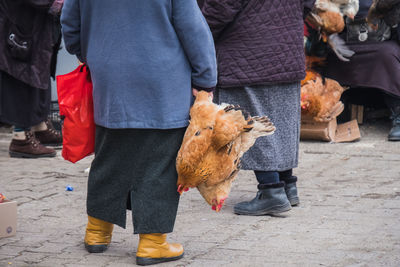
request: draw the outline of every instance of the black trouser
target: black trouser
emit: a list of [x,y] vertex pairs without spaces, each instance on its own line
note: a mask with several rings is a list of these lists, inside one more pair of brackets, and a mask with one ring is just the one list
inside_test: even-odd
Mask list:
[[388,108],[391,110],[392,114],[393,117],[397,117],[400,116],[400,97],[394,96],[389,94],[385,94],[385,102]]
[[258,184],[273,184],[278,183],[282,181],[288,180],[288,179],[292,178],[292,169],[290,169],[290,170],[278,172],[279,171],[254,171],[258,182],[260,183]]

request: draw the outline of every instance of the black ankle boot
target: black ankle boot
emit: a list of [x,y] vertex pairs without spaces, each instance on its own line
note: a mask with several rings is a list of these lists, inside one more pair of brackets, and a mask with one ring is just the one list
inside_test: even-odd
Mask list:
[[387,106],[391,111],[392,127],[389,133],[388,138],[389,141],[400,141],[400,97],[396,97],[392,95],[386,94],[385,97],[385,101]]
[[256,197],[252,200],[248,202],[243,202],[239,203],[234,206],[234,213],[241,215],[251,215],[255,216],[260,215],[272,215],[288,211],[292,208],[285,192],[284,184],[285,183],[281,182],[276,184],[262,184],[258,185],[259,192],[258,190]]
[[292,178],[288,178],[284,180],[285,184],[284,189],[291,206],[296,206],[300,204],[298,194],[296,183],[297,181],[297,177],[295,176],[290,177]]
[[398,109],[392,109],[392,117],[391,115],[392,123],[392,127],[389,133],[388,138],[389,141],[400,141],[400,107],[396,108]]

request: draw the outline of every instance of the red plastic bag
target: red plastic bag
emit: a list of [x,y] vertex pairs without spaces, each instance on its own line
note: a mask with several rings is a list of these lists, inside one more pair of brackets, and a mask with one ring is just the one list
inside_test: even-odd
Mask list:
[[74,163],[93,153],[94,151],[95,133],[95,129],[92,92],[93,88],[89,70],[86,65],[80,65],[79,67],[70,73],[57,76],[57,88],[60,116],[65,116],[62,129],[63,137],[63,142],[62,155],[64,159]]

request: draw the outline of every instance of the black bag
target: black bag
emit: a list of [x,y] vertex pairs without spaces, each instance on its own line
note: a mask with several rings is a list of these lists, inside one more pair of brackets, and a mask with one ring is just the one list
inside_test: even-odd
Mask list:
[[352,21],[351,19],[347,18],[346,21],[346,43],[373,42],[379,42],[389,40],[391,37],[391,27],[386,24],[382,19],[379,21],[377,31],[373,30],[368,24],[365,19],[361,19]]

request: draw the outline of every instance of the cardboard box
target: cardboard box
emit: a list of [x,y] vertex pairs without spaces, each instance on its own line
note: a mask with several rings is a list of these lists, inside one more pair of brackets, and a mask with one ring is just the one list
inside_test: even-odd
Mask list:
[[357,120],[353,120],[339,125],[337,123],[336,117],[327,122],[318,122],[312,119],[313,118],[302,117],[301,124],[300,140],[316,140],[332,142],[349,142],[357,140],[361,138],[361,136],[358,125]]
[[358,125],[358,121],[356,119],[351,121],[337,125],[337,127],[335,137],[333,141],[336,142],[350,142],[355,141],[361,138],[361,136]]
[[12,236],[16,234],[17,218],[17,203],[18,202],[5,200],[4,202],[0,203],[0,238]]
[[357,120],[358,124],[363,124],[364,118],[364,107],[361,105],[350,104],[350,119],[353,120]]
[[313,140],[328,141],[332,141],[335,137],[337,126],[337,122],[336,118],[333,119],[328,122],[318,122],[312,119],[313,118],[304,117],[303,115],[301,122],[301,127],[300,136],[301,140]]

